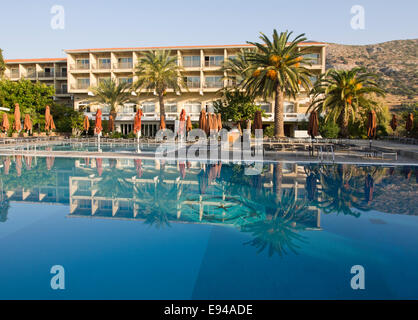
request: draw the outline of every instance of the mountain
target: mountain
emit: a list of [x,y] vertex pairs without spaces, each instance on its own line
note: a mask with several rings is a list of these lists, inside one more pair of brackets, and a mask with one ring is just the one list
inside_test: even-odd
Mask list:
[[414,103],[418,102],[418,39],[411,40],[397,40],[371,45],[345,45],[329,43],[327,47],[326,68],[349,69],[358,66],[363,66],[370,72],[376,73],[379,77],[378,83],[387,91],[386,102],[391,109],[396,110],[402,103]]

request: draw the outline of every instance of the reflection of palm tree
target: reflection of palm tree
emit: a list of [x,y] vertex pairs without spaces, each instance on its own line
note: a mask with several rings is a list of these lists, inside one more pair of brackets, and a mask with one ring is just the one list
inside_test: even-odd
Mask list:
[[98,195],[103,196],[114,198],[119,198],[117,197],[125,198],[129,197],[127,193],[130,190],[132,190],[132,184],[126,180],[131,176],[126,170],[122,170],[114,168],[110,170],[106,170],[103,174],[101,178],[93,187],[98,190]]
[[8,210],[10,206],[9,204],[9,200],[6,197],[3,190],[3,182],[4,181],[0,180],[0,218],[0,222],[5,222],[7,219]]
[[267,249],[270,257],[276,252],[280,255],[287,254],[287,249],[296,254],[299,247],[295,242],[304,242],[304,237],[296,232],[306,229],[304,223],[308,221],[308,208],[305,201],[295,199],[293,188],[291,191],[287,190],[282,193],[279,205],[275,205],[274,201],[276,194],[273,195],[274,199],[266,202],[266,215],[258,220],[250,223],[244,224],[241,229],[244,232],[251,233],[254,239],[246,243],[256,247],[259,253]]

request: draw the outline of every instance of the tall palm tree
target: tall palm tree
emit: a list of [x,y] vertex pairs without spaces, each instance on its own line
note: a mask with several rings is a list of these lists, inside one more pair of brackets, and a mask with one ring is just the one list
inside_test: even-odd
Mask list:
[[173,89],[175,93],[180,93],[182,87],[188,89],[183,79],[180,77],[182,69],[177,63],[177,56],[171,55],[171,51],[161,50],[163,51],[151,51],[145,52],[143,56],[139,60],[138,64],[136,67],[136,74],[138,79],[135,85],[139,90],[153,90],[156,95],[158,96],[160,108],[160,114],[165,116],[164,97],[167,89]]
[[100,103],[104,104],[109,105],[111,109],[110,112],[115,120],[120,105],[121,106],[125,103],[132,102],[131,91],[131,84],[121,82],[117,83],[114,79],[107,79],[102,81],[95,87],[89,88],[94,95],[94,96],[89,99],[92,103]]
[[296,96],[300,91],[302,86],[307,92],[311,83],[309,77],[312,73],[306,66],[311,64],[308,58],[303,57],[307,48],[302,49],[298,46],[306,39],[303,34],[297,36],[291,41],[292,32],[283,32],[279,33],[274,29],[272,41],[262,32],[260,38],[263,43],[252,42],[248,42],[256,47],[256,50],[251,50],[246,53],[245,62],[249,64],[245,74],[245,78],[240,85],[252,94],[256,96],[261,96],[265,99],[274,96],[274,114],[275,118],[274,127],[274,133],[277,138],[284,137],[284,100],[285,96],[296,98]]
[[325,114],[325,120],[331,119],[338,122],[341,127],[341,137],[348,137],[348,126],[350,118],[354,119],[361,110],[374,109],[378,108],[378,103],[372,99],[371,95],[375,94],[379,96],[384,96],[384,90],[380,88],[375,81],[376,75],[366,72],[365,67],[356,67],[350,70],[340,70],[330,69],[322,76],[318,80],[312,89],[311,93],[313,96],[313,102],[307,112],[314,110],[319,112]]

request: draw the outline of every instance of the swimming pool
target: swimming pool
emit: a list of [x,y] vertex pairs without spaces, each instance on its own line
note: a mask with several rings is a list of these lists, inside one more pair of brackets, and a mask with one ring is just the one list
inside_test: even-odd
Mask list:
[[[252,176],[244,175],[244,165],[229,163],[175,162],[139,159],[66,158],[15,156],[0,159],[0,253],[0,299],[371,299],[418,299],[418,203],[417,190],[418,168],[413,166],[398,167],[280,163],[264,163],[262,174]],[[60,264],[65,270],[65,290],[52,290],[50,268]],[[363,265],[365,272],[365,290],[353,290],[350,284],[353,275],[350,271],[354,265]]]

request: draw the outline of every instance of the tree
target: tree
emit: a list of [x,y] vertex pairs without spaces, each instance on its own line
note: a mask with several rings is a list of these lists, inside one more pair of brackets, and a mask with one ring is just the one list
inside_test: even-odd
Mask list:
[[52,98],[55,93],[55,90],[53,86],[47,86],[46,84],[42,84],[38,82],[34,83],[29,80],[22,79],[18,81],[2,80],[0,82],[0,105],[10,108],[13,112],[15,103],[19,103],[21,114],[29,114],[34,125],[42,125],[44,119],[43,115],[45,110],[46,105],[50,105],[54,102]]
[[255,104],[253,98],[238,90],[224,90],[222,99],[214,101],[213,105],[216,113],[220,113],[223,121],[241,121],[250,119],[254,119],[255,112],[261,108]]
[[378,102],[372,98],[372,94],[379,96],[384,96],[384,92],[375,81],[376,75],[371,73],[367,73],[365,68],[361,67],[356,67],[350,70],[340,70],[330,69],[318,79],[311,91],[313,98],[313,102],[307,112],[314,110],[325,115],[325,121],[331,119],[339,124],[341,128],[340,134],[343,138],[348,136],[348,128],[350,119],[354,120],[361,111],[367,111],[380,108]]
[[0,49],[0,79],[2,79],[6,68],[5,63],[3,57],[3,51],[4,50]]
[[56,127],[58,132],[73,132],[77,134],[83,131],[83,112],[76,110],[72,107],[59,104],[53,104],[51,108],[51,113],[53,116]]
[[111,109],[111,113],[115,119],[120,106],[125,103],[132,102],[131,93],[130,89],[132,84],[122,82],[118,83],[113,79],[107,79],[100,82],[98,86],[90,88],[94,96],[89,99],[92,103],[99,103],[109,105]]
[[284,137],[284,97],[289,96],[295,98],[300,91],[301,87],[308,91],[311,84],[309,77],[312,72],[305,66],[310,65],[309,59],[304,57],[307,48],[302,49],[298,46],[306,39],[303,34],[297,36],[292,40],[290,40],[292,33],[287,31],[279,33],[274,29],[272,42],[268,37],[262,33],[260,37],[263,43],[252,42],[248,42],[256,47],[256,50],[250,50],[245,53],[245,61],[248,65],[244,75],[245,79],[241,82],[240,86],[247,90],[251,95],[257,96],[261,96],[265,99],[268,97],[274,97],[274,115],[275,117],[274,128],[276,138]]
[[138,64],[136,67],[136,74],[138,79],[135,85],[139,90],[153,90],[156,95],[158,96],[160,108],[160,115],[165,115],[164,99],[167,89],[171,89],[177,93],[181,93],[181,87],[188,89],[183,79],[179,77],[182,70],[182,68],[177,65],[177,56],[172,56],[170,51],[162,51],[151,51],[145,52],[143,56],[139,60]]

